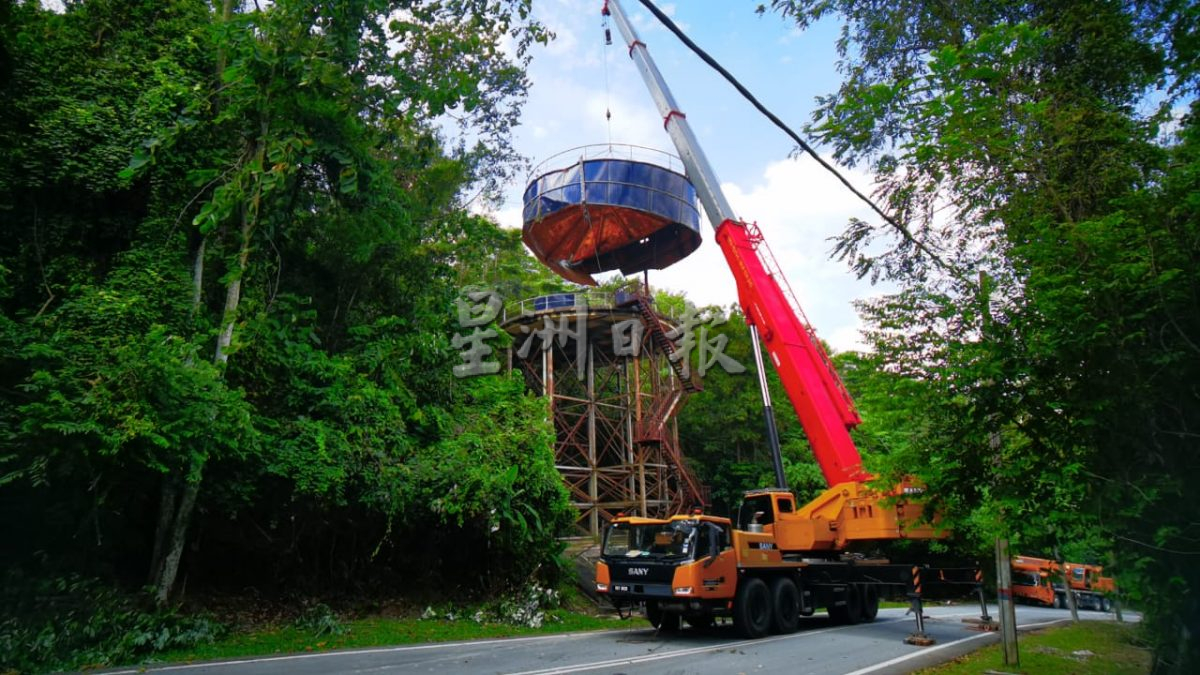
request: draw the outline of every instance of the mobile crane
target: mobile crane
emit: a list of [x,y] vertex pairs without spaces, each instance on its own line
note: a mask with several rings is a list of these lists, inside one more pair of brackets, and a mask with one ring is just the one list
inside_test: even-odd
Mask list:
[[[875,619],[881,593],[900,590],[921,594],[920,566],[900,565],[850,552],[889,540],[942,538],[947,534],[922,518],[922,505],[907,500],[924,490],[910,480],[885,492],[874,490],[849,431],[862,421],[848,393],[802,311],[757,226],[736,218],[712,169],[663,78],[617,0],[606,0],[602,13],[612,17],[657,106],[736,281],[739,301],[750,329],[777,485],[747,493],[735,521],[696,512],[664,519],[617,516],[606,529],[596,573],[596,590],[619,608],[644,605],[648,619],[658,629],[677,630],[682,619],[697,627],[712,625],[714,617],[731,616],[738,631],[747,638],[795,631],[800,618],[825,607],[834,620],[850,624]],[[786,484],[762,354],[764,346],[798,415],[829,488],[809,504],[799,506]],[[926,587],[938,582],[978,584],[977,570],[928,570]]]
[[1018,601],[1031,604],[1064,608],[1068,607],[1066,594],[1068,586],[1073,595],[1077,606],[1108,612],[1111,606],[1109,595],[1116,591],[1114,579],[1102,575],[1102,566],[1067,562],[1061,565],[1054,560],[1024,556],[1017,556],[1012,559],[1013,596]]

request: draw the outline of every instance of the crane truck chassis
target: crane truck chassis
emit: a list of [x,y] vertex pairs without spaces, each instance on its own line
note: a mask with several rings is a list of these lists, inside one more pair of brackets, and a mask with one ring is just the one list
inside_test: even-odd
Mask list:
[[746,521],[736,528],[730,519],[697,513],[661,519],[622,516],[614,519],[606,531],[596,572],[596,590],[621,611],[643,605],[650,624],[661,630],[678,630],[683,621],[696,628],[710,627],[717,617],[731,617],[736,630],[750,640],[772,633],[790,633],[798,629],[800,620],[823,608],[836,623],[851,624],[874,621],[882,597],[906,597],[918,604],[924,599],[978,593],[982,605],[981,575],[977,567],[934,567],[892,563],[888,560],[844,553],[822,558],[781,549],[772,529],[795,508],[792,493],[776,489],[748,492],[738,519]]

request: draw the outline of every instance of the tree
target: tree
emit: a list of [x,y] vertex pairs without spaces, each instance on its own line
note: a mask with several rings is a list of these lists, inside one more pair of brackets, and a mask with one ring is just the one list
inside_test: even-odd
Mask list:
[[918,393],[927,424],[908,424],[900,462],[924,474],[941,508],[960,528],[983,535],[1009,528],[1024,547],[1049,550],[1058,538],[1082,554],[1116,553],[1119,582],[1144,602],[1162,670],[1187,673],[1198,660],[1198,642],[1177,627],[1196,623],[1200,607],[1180,591],[1200,587],[1194,568],[1196,515],[1182,495],[1196,476],[1188,439],[1200,415],[1200,403],[1191,385],[1197,334],[1194,205],[1177,190],[1194,184],[1194,110],[1165,127],[1196,88],[1195,10],[1179,2],[900,3],[885,6],[849,0],[831,3],[779,0],[771,7],[805,26],[828,15],[843,20],[840,69],[845,78],[838,91],[819,100],[812,132],[846,162],[869,162],[881,196],[905,229],[851,221],[836,250],[859,274],[896,281],[901,292],[863,307],[872,329],[880,366]]
[[[55,566],[129,579],[149,578],[161,603],[170,596],[186,549],[195,559],[191,578],[232,582],[242,570],[278,583],[325,575],[345,584],[374,560],[383,574],[416,564],[393,550],[396,535],[445,524],[470,526],[478,536],[456,541],[464,558],[445,573],[522,580],[551,556],[564,509],[540,410],[510,382],[459,383],[451,375],[453,301],[463,277],[490,254],[474,238],[513,243],[492,224],[464,212],[468,195],[492,184],[516,161],[507,140],[523,98],[525,48],[546,36],[524,2],[276,2],[254,8],[231,2],[122,3],[92,0],[53,13],[26,2],[11,9],[12,77],[2,83],[10,105],[0,116],[0,200],[17,235],[0,242],[0,338],[6,346],[0,365],[0,488],[7,505],[2,528],[31,544],[13,551],[6,564],[20,564],[41,549]],[[441,510],[429,508],[426,485],[450,485],[462,463],[432,461],[437,452],[461,452],[489,479],[479,496],[509,507],[495,516],[467,498]],[[469,144],[443,138],[437,120],[452,112],[474,140]],[[259,569],[228,570],[229,550],[264,558]],[[45,506],[58,530],[32,531],[22,519]],[[61,533],[94,532],[87,547]],[[502,413],[512,427],[477,422]],[[209,554],[201,539],[231,544]],[[470,453],[454,443],[470,429]],[[328,564],[300,569],[297,557]],[[284,537],[279,524],[302,522]]]
[[[464,124],[475,126],[484,139],[458,162],[432,166],[454,185],[485,177],[493,165],[479,160],[503,150],[503,138],[514,121],[508,103],[523,92],[523,76],[498,51],[515,14],[528,12],[522,2],[486,8],[467,3],[405,5],[406,19],[391,18],[391,3],[347,2],[331,13],[316,12],[308,3],[280,3],[234,16],[228,2],[216,32],[219,86],[187,104],[187,113],[205,122],[193,129],[182,122],[165,131],[164,142],[170,145],[196,134],[240,139],[240,145],[223,148],[208,164],[191,168],[188,176],[212,190],[192,222],[200,228],[193,279],[200,288],[210,235],[225,248],[224,296],[213,362],[223,367],[233,349],[244,279],[250,271],[250,256],[260,232],[288,243],[301,238],[348,237],[330,252],[354,262],[368,262],[382,246],[411,247],[421,239],[412,216],[423,205],[435,215],[455,194],[432,182],[405,191],[399,189],[406,172],[429,165],[431,145],[420,147],[434,118],[451,108],[464,107]],[[171,587],[204,457],[196,455],[170,528],[173,532],[158,583],[162,601]],[[536,25],[517,30],[518,58],[537,33]],[[388,137],[416,140],[416,148],[386,143]],[[164,508],[175,503],[164,491]],[[131,169],[146,158],[134,158]]]

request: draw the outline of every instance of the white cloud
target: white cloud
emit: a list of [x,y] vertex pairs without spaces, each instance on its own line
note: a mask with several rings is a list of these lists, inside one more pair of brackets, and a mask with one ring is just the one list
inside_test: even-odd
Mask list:
[[502,227],[512,229],[519,229],[523,227],[522,216],[522,209],[521,205],[508,205],[495,211],[484,211],[483,213],[489,216]]
[[[810,159],[793,160],[779,159],[787,150],[778,133],[749,108],[714,90],[713,76],[670,37],[653,17],[628,0],[623,5],[669,78],[682,105],[716,169],[716,174],[738,177],[723,188],[739,216],[758,222],[815,329],[837,350],[860,348],[858,330],[860,323],[852,307],[853,300],[880,294],[880,289],[856,280],[844,264],[828,260],[829,238],[841,232],[850,216],[868,218],[871,214],[848,191]],[[535,5],[537,17],[560,36],[547,48],[537,48],[528,74],[533,86],[515,138],[516,147],[536,164],[572,147],[605,142],[640,145],[674,152],[658,114],[613,25],[614,45],[605,49],[599,13],[575,0],[542,0]],[[735,282],[706,224],[700,249],[668,270],[650,272],[651,285],[685,292],[699,305],[736,303]],[[759,39],[751,49],[769,62],[791,58],[791,52],[766,59],[767,49],[794,38],[799,31],[783,22],[764,22],[752,17],[742,25]],[[715,1],[681,4],[681,10],[693,21],[725,21],[726,3]],[[505,227],[520,227],[520,202],[525,180],[509,188],[507,203],[493,215]],[[871,186],[867,176],[850,171],[851,181],[862,188]],[[791,71],[778,76],[795,89],[810,77],[788,81]],[[663,10],[673,16],[676,6],[665,3]],[[798,45],[796,62],[806,62]],[[611,124],[605,118],[605,110],[612,111]]]
[[[622,5],[636,32],[640,34],[660,32],[666,34],[667,30],[653,15],[645,11],[631,11],[631,7],[639,4],[634,0]],[[675,3],[660,4],[659,9],[677,25],[683,32],[689,32],[690,24],[676,19],[677,9]],[[614,19],[613,23],[614,35],[616,30]]]
[[[853,308],[853,300],[877,296],[882,289],[856,279],[843,263],[829,260],[830,238],[841,232],[851,216],[867,218],[870,212],[833,177],[809,159],[773,162],[764,168],[760,181],[748,188],[727,182],[723,188],[736,213],[745,220],[757,222],[807,316],[820,336],[838,350],[863,349],[859,334],[861,323]],[[686,292],[698,305],[736,303],[736,286],[710,229],[704,233],[705,242],[698,251],[668,270],[651,273],[651,284]],[[849,171],[848,176],[855,184],[866,185],[867,176]]]

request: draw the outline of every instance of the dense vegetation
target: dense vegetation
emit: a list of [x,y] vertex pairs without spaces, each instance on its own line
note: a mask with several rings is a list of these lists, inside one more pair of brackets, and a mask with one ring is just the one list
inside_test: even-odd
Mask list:
[[[267,3],[95,0],[48,12],[35,3],[3,4],[0,135],[0,532],[3,579],[0,661],[52,664],[77,645],[107,643],[109,656],[178,643],[168,638],[196,628],[173,630],[146,606],[108,598],[102,586],[148,587],[159,605],[170,605],[185,588],[249,594],[438,587],[450,594],[499,593],[555,572],[558,530],[572,519],[555,469],[544,405],[525,394],[519,377],[454,379],[456,300],[464,279],[499,283],[520,269],[520,241],[465,209],[470,195],[488,195],[517,165],[507,139],[525,92],[523,62],[528,45],[547,36],[528,16],[528,2],[279,1]],[[461,132],[439,132],[448,118],[462,124]]]
[[[703,310],[709,337],[724,336],[727,340],[723,353],[748,369],[741,373],[729,373],[719,367],[709,368],[703,379],[704,391],[687,399],[678,419],[680,443],[690,464],[711,491],[711,511],[727,516],[735,514],[744,490],[774,485],[775,479],[771,457],[765,439],[761,394],[753,368],[752,345],[743,315],[739,310],[710,307]],[[789,486],[802,501],[816,497],[827,486],[776,372],[770,368],[767,374],[776,415],[785,473]]]
[[823,17],[842,22],[842,87],[820,100],[809,130],[845,162],[865,165],[875,172],[878,193],[906,231],[881,223],[851,222],[836,249],[860,274],[892,281],[901,291],[864,307],[875,349],[869,362],[881,381],[865,399],[895,472],[916,471],[926,479],[941,510],[982,548],[995,535],[1009,536],[1021,549],[1110,562],[1125,590],[1144,607],[1156,648],[1157,670],[1192,673],[1200,663],[1200,502],[1193,491],[1200,477],[1200,170],[1199,44],[1200,12],[1187,0],[972,1],[951,3],[910,0],[885,4],[855,0],[775,0],[770,7],[803,27]]

